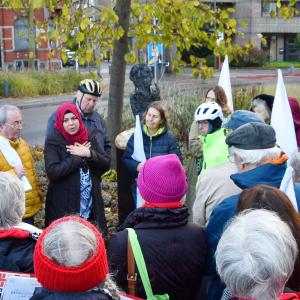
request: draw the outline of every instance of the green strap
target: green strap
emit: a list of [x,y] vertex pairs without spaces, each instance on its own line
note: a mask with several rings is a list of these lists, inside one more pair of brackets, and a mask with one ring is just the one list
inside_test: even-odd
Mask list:
[[135,230],[131,228],[127,228],[128,234],[133,252],[136,264],[145,290],[147,297],[147,299],[151,299],[153,297],[153,293],[149,278],[142,251],[139,243],[137,237]]

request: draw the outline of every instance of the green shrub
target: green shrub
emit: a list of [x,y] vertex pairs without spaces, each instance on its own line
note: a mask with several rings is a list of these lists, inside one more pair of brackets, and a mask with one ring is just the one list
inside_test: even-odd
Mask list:
[[9,95],[12,96],[16,97],[29,96],[35,96],[39,95],[39,91],[41,82],[36,79],[32,76],[26,73],[9,73],[6,79],[8,80],[9,90]]
[[84,79],[84,77],[80,74],[73,70],[68,70],[67,72],[63,73],[59,73],[62,87],[62,93],[72,92],[77,90],[78,86],[80,81]]
[[233,97],[234,109],[237,110],[243,109],[244,110],[249,110],[252,99],[256,96],[262,93],[263,93],[263,86],[261,85],[254,85],[256,86],[252,86],[240,87],[233,90]]
[[265,54],[263,50],[258,48],[259,47],[252,47],[252,48],[248,50],[246,54],[243,51],[243,54],[231,62],[231,66],[238,67],[246,67],[263,66],[266,60],[266,58]]
[[171,131],[175,134],[178,140],[184,143],[188,144],[188,138],[190,127],[192,123],[194,117],[194,113],[197,107],[200,103],[200,100],[196,97],[188,96],[178,91],[172,93],[170,97],[167,100],[167,110],[169,114],[169,127]]
[[70,92],[73,92],[77,90],[79,83],[84,77],[73,70],[69,70],[66,72],[60,72],[38,71],[14,72],[0,72],[0,96],[4,97],[4,81],[7,80],[9,87],[9,97],[29,97],[43,95],[53,95]]
[[[177,139],[181,142],[181,150],[186,149],[188,142],[188,137],[190,128],[193,121],[195,111],[197,107],[201,102],[202,97],[193,96],[189,96],[177,90],[173,90],[169,92],[169,96],[165,98],[167,106],[167,110],[169,115],[169,127],[171,132],[176,135]],[[251,100],[257,95],[263,92],[263,85],[257,85],[255,86],[249,86],[241,88],[237,88],[233,89],[233,96],[234,108],[235,110],[242,109],[248,110],[250,106]],[[206,89],[202,91],[206,93]]]
[[289,68],[293,66],[296,68],[300,68],[300,62],[294,61],[267,61],[269,62],[265,62],[263,66],[269,68]]

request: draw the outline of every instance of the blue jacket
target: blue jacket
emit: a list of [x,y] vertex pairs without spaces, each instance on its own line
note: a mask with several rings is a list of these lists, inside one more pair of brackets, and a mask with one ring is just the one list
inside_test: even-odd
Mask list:
[[[176,138],[169,132],[166,127],[161,134],[156,135],[152,137],[148,136],[142,129],[143,137],[144,150],[146,159],[157,156],[161,155],[172,154],[176,154],[181,160],[181,154]],[[138,175],[137,166],[140,162],[133,159],[132,156],[134,149],[134,133],[128,141],[127,146],[123,155],[123,162],[126,167],[135,178]]]
[[[216,271],[215,259],[214,257],[217,246],[225,227],[229,223],[231,218],[235,216],[237,209],[237,205],[239,198],[239,194],[227,198],[214,208],[210,217],[206,228],[205,229],[205,234],[209,245],[208,268],[208,274],[212,277],[208,287],[209,299],[221,299],[223,290],[225,287],[222,283]],[[281,182],[286,170],[286,163],[279,165],[268,163],[259,166],[249,171],[241,173],[237,173],[230,176],[236,185],[242,189],[250,188],[260,184],[270,185],[279,189]],[[298,186],[295,186],[295,193],[298,206],[300,208],[300,190]]]
[[[97,138],[106,153],[110,156],[111,156],[111,145],[107,135],[105,123],[104,121],[98,112],[94,111],[90,114],[86,115],[81,114],[82,119],[86,127],[93,129],[95,128],[98,130],[97,133]],[[56,112],[53,112],[51,116],[50,116],[48,120],[45,140],[49,136],[52,131],[54,127]],[[71,102],[76,105],[76,99],[75,99]]]

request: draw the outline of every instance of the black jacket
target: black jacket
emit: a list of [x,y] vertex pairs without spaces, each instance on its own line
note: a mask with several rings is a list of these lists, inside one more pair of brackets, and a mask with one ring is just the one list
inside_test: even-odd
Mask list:
[[103,146],[98,140],[97,135],[97,129],[88,129],[89,133],[89,140],[91,143],[91,158],[85,159],[75,155],[72,155],[66,151],[67,140],[62,136],[55,128],[47,138],[44,151],[45,155],[45,162],[46,172],[50,182],[49,183],[46,199],[45,212],[45,225],[48,226],[52,221],[67,215],[80,213],[80,169],[86,163],[90,172],[92,180],[92,192],[93,200],[92,205],[91,220],[95,222],[105,234],[107,230],[104,212],[104,205],[101,193],[101,175],[107,171],[110,167],[110,156],[104,151]]
[[96,291],[78,292],[59,292],[51,291],[47,289],[43,288],[36,288],[33,295],[30,299],[31,300],[38,300],[42,299],[49,300],[112,300],[113,298],[109,295],[100,290]]
[[30,233],[19,229],[12,228],[7,230],[0,230],[0,270],[10,271],[30,273],[33,273],[33,254],[36,240],[31,237]]
[[[203,231],[200,227],[194,224],[188,224],[188,210],[186,207],[174,209],[154,208],[147,208],[143,207],[137,209],[130,214],[121,228],[131,227],[135,229],[144,257],[150,280],[154,294],[161,294],[168,293],[171,300],[195,299],[201,284],[206,259],[207,245]],[[127,231],[123,230],[115,235],[109,243],[108,252],[110,271],[114,273],[118,286],[127,291],[127,235]],[[137,286],[137,295],[145,299],[145,293],[139,276],[138,275]]]

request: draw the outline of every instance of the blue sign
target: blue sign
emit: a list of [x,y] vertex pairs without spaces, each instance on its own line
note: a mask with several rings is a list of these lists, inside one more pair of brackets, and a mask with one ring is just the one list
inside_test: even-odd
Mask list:
[[162,62],[163,54],[163,44],[159,44],[155,42],[151,43],[149,43],[147,47],[148,57],[148,64],[154,64],[155,58],[156,57],[157,62],[161,63]]

